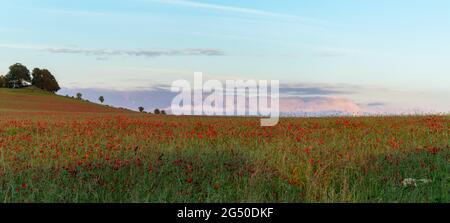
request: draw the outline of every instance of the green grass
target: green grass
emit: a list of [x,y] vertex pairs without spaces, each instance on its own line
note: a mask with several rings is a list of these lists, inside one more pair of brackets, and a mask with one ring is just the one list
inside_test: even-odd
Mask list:
[[[408,116],[386,117],[283,118],[277,126],[268,128],[260,127],[258,118],[196,117],[178,117],[149,115],[130,112],[120,112],[116,109],[104,110],[105,107],[45,93],[31,89],[9,90],[0,89],[0,115],[0,200],[6,202],[312,202],[450,202],[450,173],[449,169],[450,145],[450,116]],[[403,182],[409,178],[430,181],[423,184],[405,186]],[[49,102],[57,104],[49,108]]]

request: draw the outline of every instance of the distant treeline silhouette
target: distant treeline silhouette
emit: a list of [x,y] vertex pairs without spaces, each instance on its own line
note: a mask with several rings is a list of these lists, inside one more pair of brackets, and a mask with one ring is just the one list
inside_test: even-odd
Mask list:
[[[158,115],[165,115],[167,114],[165,110],[161,110],[157,108],[155,109],[153,114]],[[148,113],[150,112],[146,112],[144,107],[140,106],[142,107],[138,107],[138,110],[142,113]],[[150,114],[152,114],[151,111]]]

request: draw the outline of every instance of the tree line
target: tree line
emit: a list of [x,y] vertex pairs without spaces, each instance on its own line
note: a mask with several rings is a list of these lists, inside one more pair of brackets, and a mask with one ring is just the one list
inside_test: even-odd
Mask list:
[[[145,111],[145,108],[141,106],[139,107],[138,108],[139,112],[143,113],[159,115],[167,115],[166,111],[165,110],[161,110],[157,108],[155,109],[153,113]],[[79,100],[89,101],[88,102],[90,101],[88,100],[83,99],[83,94],[79,92],[77,92],[75,97],[71,97],[73,98],[77,98],[75,99]],[[99,96],[98,100],[99,100],[101,104],[103,104],[105,100],[104,96]],[[66,97],[69,97],[67,94]]]
[[56,79],[49,70],[45,69],[35,68],[32,70],[31,74],[27,67],[19,63],[15,63],[9,67],[9,72],[5,75],[0,75],[0,88],[21,88],[29,86],[34,86],[43,90],[54,93],[61,89]]
[[[165,110],[161,110],[157,108],[155,109],[153,114],[158,115],[165,115],[167,114]],[[142,107],[138,107],[138,110],[142,113],[147,113],[145,110],[145,108],[141,106]]]

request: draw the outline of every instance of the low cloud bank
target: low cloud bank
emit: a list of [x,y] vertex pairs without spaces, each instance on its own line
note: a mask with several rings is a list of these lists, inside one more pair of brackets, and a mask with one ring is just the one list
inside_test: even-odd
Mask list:
[[[105,104],[109,104],[118,107],[122,107],[137,110],[138,106],[143,106],[147,111],[151,111],[156,108],[165,109],[169,111],[172,100],[177,94],[170,91],[164,88],[157,87],[151,90],[129,91],[108,90],[87,88],[83,89],[64,88],[58,93],[61,95],[66,95],[73,96],[78,92],[82,92],[84,98],[94,102],[98,102],[98,96],[104,96],[105,100]],[[319,97],[282,97],[280,99],[280,112],[284,115],[322,115],[345,114],[354,114],[362,111],[358,104],[348,99],[340,97],[325,96]],[[255,108],[248,108],[251,110]]]

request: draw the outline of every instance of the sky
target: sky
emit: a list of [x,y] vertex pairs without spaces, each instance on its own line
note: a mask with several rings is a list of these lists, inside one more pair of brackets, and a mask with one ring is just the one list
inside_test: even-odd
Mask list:
[[135,109],[142,105],[150,109],[168,106],[173,95],[164,87],[179,79],[191,80],[194,72],[203,72],[207,79],[247,79],[280,80],[283,97],[281,104],[285,112],[326,112],[330,111],[384,113],[402,113],[421,112],[446,113],[450,111],[450,24],[450,0],[283,0],[226,1],[212,0],[88,0],[68,1],[46,0],[36,1],[26,0],[0,1],[0,74],[7,74],[9,65],[19,62],[27,65],[30,70],[35,67],[47,68],[55,75],[63,89],[58,93],[71,95],[81,91],[89,100],[96,100],[100,93],[104,95],[107,103]]

